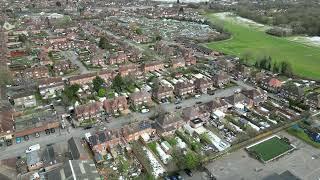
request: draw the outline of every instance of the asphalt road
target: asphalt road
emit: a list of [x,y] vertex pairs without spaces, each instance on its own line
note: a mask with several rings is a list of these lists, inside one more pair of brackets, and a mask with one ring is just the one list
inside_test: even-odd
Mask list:
[[[106,128],[108,129],[119,128],[126,124],[130,122],[144,120],[151,116],[155,114],[157,108],[152,108],[149,113],[142,114],[138,112],[134,112],[129,115],[111,119],[109,123],[104,121],[92,128],[88,130],[84,130],[83,128],[70,128],[68,133],[67,129],[56,130],[56,132],[46,136],[43,132],[39,138],[31,137],[29,141],[23,141],[18,144],[14,144],[10,146],[0,150],[0,160],[21,155],[23,155],[25,150],[32,145],[36,144],[40,144],[42,147],[48,144],[59,143],[57,142],[66,141],[72,137],[84,137],[85,133],[89,132],[93,134],[95,132],[102,129]],[[223,97],[232,95],[234,91],[240,87],[235,86],[225,89],[216,91],[215,95],[210,95],[204,94],[197,98],[192,98],[185,100],[183,100],[181,104],[178,105],[183,107],[181,108],[193,106],[198,101],[207,102],[217,97]],[[169,104],[160,104],[166,111],[175,111],[176,104],[171,103]]]

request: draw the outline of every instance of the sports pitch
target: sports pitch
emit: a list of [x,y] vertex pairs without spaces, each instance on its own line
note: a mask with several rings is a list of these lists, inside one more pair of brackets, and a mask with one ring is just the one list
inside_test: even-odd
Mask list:
[[246,148],[248,152],[253,152],[261,161],[265,163],[277,158],[293,150],[295,147],[287,143],[282,140],[277,136],[273,136],[273,137],[267,139],[250,146]]

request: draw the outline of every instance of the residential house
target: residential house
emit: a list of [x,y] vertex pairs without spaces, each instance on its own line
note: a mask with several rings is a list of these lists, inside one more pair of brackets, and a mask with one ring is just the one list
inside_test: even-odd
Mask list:
[[165,136],[169,135],[174,134],[176,130],[183,126],[185,123],[181,117],[175,113],[171,113],[167,112],[163,114],[160,114],[158,118],[156,120],[155,127],[157,131],[157,133],[161,136]]
[[16,93],[9,97],[9,99],[10,99],[14,102],[14,106],[17,107],[23,107],[25,108],[32,107],[36,106],[36,102],[35,93],[32,91],[24,91],[22,92]]
[[295,100],[300,100],[304,98],[304,89],[301,87],[289,82],[289,83],[284,84],[281,88],[280,91],[281,96],[284,96],[282,97],[290,99]]
[[228,108],[228,103],[226,103],[223,99],[219,98],[215,98],[214,100],[207,102],[202,105],[207,106],[208,111],[212,112],[217,111],[226,112]]
[[49,77],[49,71],[47,67],[45,66],[34,66],[36,67],[27,68],[24,72],[24,76],[31,77],[29,78],[36,79],[45,78]]
[[116,72],[115,72],[112,70],[103,70],[98,72],[98,76],[104,80],[104,81],[108,83],[109,82],[114,79],[115,75],[116,77]]
[[218,69],[229,73],[230,72],[234,71],[235,67],[235,64],[228,59],[222,58],[224,59],[217,60],[215,63],[216,68],[218,68]]
[[67,72],[75,68],[76,67],[72,66],[72,64],[70,60],[63,60],[59,61],[55,63],[54,62],[53,68],[53,72],[54,70],[55,74],[60,75],[62,75]]
[[177,96],[181,96],[181,97],[185,96],[189,94],[189,95],[194,93],[195,87],[195,86],[192,82],[188,81],[184,81],[182,82],[177,82],[174,86],[174,94]]
[[152,127],[150,122],[144,120],[139,122],[123,126],[121,129],[121,133],[125,141],[125,142],[129,142],[138,140],[141,137],[146,136],[150,136],[154,134],[156,130]]
[[263,89],[257,88],[259,89],[245,90],[241,92],[241,93],[245,95],[245,96],[251,100],[254,106],[258,106],[261,103],[265,102],[267,99],[267,93],[262,90]]
[[173,97],[173,88],[166,85],[158,84],[159,85],[155,85],[155,87],[153,89],[152,93],[152,97],[157,100],[160,101],[163,99],[169,98],[167,99],[169,99]]
[[112,65],[113,64],[120,64],[124,63],[128,61],[128,57],[124,51],[117,51],[119,52],[110,55],[108,59],[108,63]]
[[43,65],[52,65],[53,63],[53,62],[49,57],[47,52],[43,50],[38,54],[39,61],[40,59],[40,64]]
[[171,64],[172,68],[176,69],[177,68],[181,67],[185,67],[186,63],[184,59],[182,58],[176,58],[171,60]]
[[80,105],[75,107],[75,119],[81,124],[82,121],[90,119],[94,119],[100,117],[101,115],[102,110],[102,106],[100,102],[93,102],[95,103],[91,103]]
[[51,78],[47,78],[38,80],[38,86],[41,96],[43,96],[43,98],[47,99],[47,98],[55,96],[55,93],[64,89],[64,83],[61,77],[49,77]]
[[212,77],[213,83],[214,86],[218,87],[222,87],[227,84],[230,83],[230,77],[227,73],[223,72],[216,74]]
[[250,101],[250,99],[248,97],[241,93],[234,93],[234,94],[225,98],[225,101],[230,104],[230,105],[235,106],[239,104],[245,105],[249,105]]
[[312,92],[314,93],[308,93],[310,94],[306,95],[305,100],[306,105],[310,106],[310,107],[319,109],[320,107],[320,94],[316,92]]
[[82,85],[86,84],[91,83],[94,78],[95,80],[96,74],[97,73],[86,73],[88,74],[83,74],[70,77],[69,79],[69,83],[70,85],[77,84]]
[[143,68],[144,73],[155,71],[157,71],[163,69],[164,69],[164,63],[161,61],[151,61],[153,62],[148,62],[142,65],[142,70]]
[[94,134],[88,138],[88,143],[95,155],[95,159],[98,160],[99,160],[99,156],[103,156],[107,154],[107,152],[113,148],[121,143],[122,141],[121,131],[119,130],[104,130],[106,131],[101,131]]
[[39,135],[44,132],[48,130],[53,130],[60,127],[60,122],[56,114],[51,111],[38,111],[37,113],[33,113],[33,115],[32,116],[28,115],[22,115],[16,116],[14,117],[15,121],[15,133],[14,133],[16,138],[22,138],[28,136],[37,134]]
[[267,77],[269,78],[266,78],[262,80],[261,81],[261,87],[269,91],[274,92],[278,92],[282,86],[282,82],[276,78],[272,77]]
[[8,141],[6,140],[11,141],[12,137],[13,139],[13,134],[15,129],[14,125],[13,110],[11,108],[9,104],[1,104],[0,111],[0,142],[1,140]]
[[121,112],[127,110],[128,108],[127,100],[125,96],[120,96],[110,99],[106,99],[103,103],[103,107],[106,112],[110,114],[117,113],[119,111]]
[[212,83],[211,79],[205,78],[196,78],[195,82],[194,80],[195,90],[198,92],[203,93],[207,93],[207,90],[211,88],[212,88],[213,82]]
[[191,54],[188,55],[184,57],[186,66],[195,65],[197,61],[196,57],[195,57]]
[[120,74],[122,77],[131,75],[134,76],[140,76],[142,73],[138,65],[136,64],[121,64],[123,65],[119,65],[119,69],[118,70]]
[[135,92],[131,94],[130,93],[129,102],[132,107],[137,107],[143,105],[147,105],[147,106],[151,104],[152,103],[151,94],[149,92],[143,91],[137,91],[139,92]]
[[235,66],[234,72],[233,70],[233,73],[235,76],[236,77],[239,79],[246,79],[250,77],[251,75],[251,69],[248,67],[239,63]]
[[196,119],[198,118],[206,121],[209,117],[210,116],[210,112],[207,106],[203,105],[194,105],[196,106],[187,107],[182,110],[182,118],[187,122],[192,121],[190,120]]

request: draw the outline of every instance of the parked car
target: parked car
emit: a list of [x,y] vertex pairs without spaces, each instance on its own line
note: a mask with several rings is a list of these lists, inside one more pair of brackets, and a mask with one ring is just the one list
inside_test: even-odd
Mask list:
[[92,128],[92,126],[88,126],[84,127],[84,130],[87,130]]
[[12,144],[12,140],[10,139],[8,140],[6,140],[6,142],[7,146],[11,146]]
[[193,175],[192,171],[189,169],[184,169],[184,171],[188,176],[192,177]]
[[151,110],[147,109],[143,109],[142,108],[141,113],[145,114],[143,113],[147,113]]
[[50,130],[48,129],[46,129],[45,132],[46,135],[49,135],[50,134]]
[[40,135],[37,131],[37,133],[35,133],[35,137],[37,138],[41,136]]
[[183,107],[181,106],[176,106],[175,109],[181,109]]
[[17,144],[21,143],[21,138],[20,137],[16,137],[16,142]]
[[201,101],[197,101],[196,104],[201,104],[203,102]]
[[51,128],[50,131],[51,133],[55,133],[55,129],[53,128]]

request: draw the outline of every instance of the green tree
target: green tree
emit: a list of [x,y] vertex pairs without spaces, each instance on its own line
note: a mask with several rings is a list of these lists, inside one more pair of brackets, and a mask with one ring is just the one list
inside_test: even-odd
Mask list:
[[105,97],[106,93],[106,89],[102,88],[101,87],[98,91],[98,96],[101,97]]
[[105,49],[109,50],[113,48],[113,47],[103,35],[101,38],[100,36],[99,45],[98,45],[101,49]]
[[136,29],[134,30],[136,34],[141,35],[143,34],[143,32],[141,28],[137,27],[138,28],[134,28]]
[[80,85],[76,84],[72,85],[67,85],[64,90],[63,92],[63,96],[66,98],[63,98],[65,103],[68,104],[70,104],[71,102],[71,104],[76,100],[77,96],[77,92],[79,91],[80,87]]
[[97,78],[93,79],[93,87],[94,91],[98,92],[102,86],[105,82],[101,77],[97,76],[95,77]]
[[186,155],[185,156],[184,163],[186,167],[186,168],[193,169],[197,167],[197,165],[198,167],[200,163],[200,159],[199,157],[196,153],[192,151],[188,151]]
[[279,73],[279,66],[277,62],[275,61],[273,64],[272,69],[274,73]]
[[112,88],[116,90],[117,92],[121,92],[123,89],[125,85],[124,81],[120,74],[117,74],[114,79],[112,83]]
[[291,64],[285,61],[282,61],[280,64],[280,72],[285,75],[288,76],[292,76],[293,74],[293,72]]

